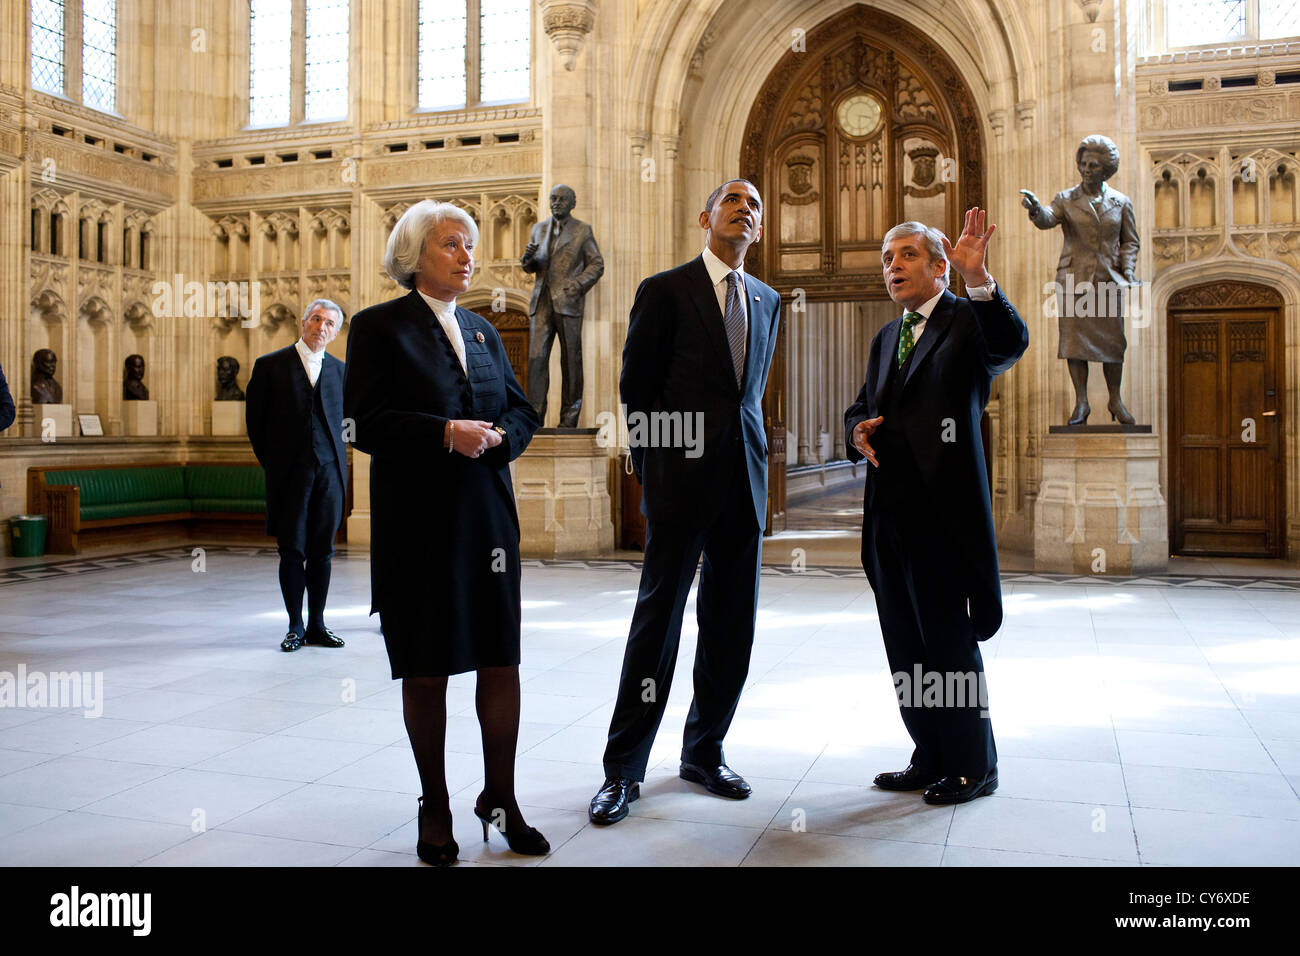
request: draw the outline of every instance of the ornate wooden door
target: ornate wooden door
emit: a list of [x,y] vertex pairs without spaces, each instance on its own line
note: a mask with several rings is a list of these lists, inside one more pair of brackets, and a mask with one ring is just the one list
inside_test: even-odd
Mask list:
[[1266,287],[1238,282],[1218,282],[1179,291],[1169,304],[1170,472],[1170,542],[1173,553],[1268,557],[1282,557],[1284,546],[1284,465],[1280,416],[1283,344],[1280,294]]
[[[856,3],[807,32],[805,49],[787,52],[769,75],[750,111],[741,152],[740,175],[754,183],[764,198],[764,239],[749,248],[745,268],[781,293],[784,302],[838,302],[888,298],[879,257],[884,232],[899,222],[916,218],[955,236],[964,207],[984,204],[984,151],[976,102],[953,62],[918,27],[880,10]],[[785,529],[788,308],[784,314],[763,404],[769,450],[768,534]],[[845,394],[842,408],[854,398]]]

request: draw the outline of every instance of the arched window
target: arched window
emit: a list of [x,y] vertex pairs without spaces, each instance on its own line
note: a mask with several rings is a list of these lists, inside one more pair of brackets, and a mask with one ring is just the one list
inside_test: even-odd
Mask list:
[[418,107],[424,110],[445,110],[530,100],[531,26],[531,6],[528,0],[419,0]]
[[348,116],[350,0],[249,0],[249,127],[266,127],[343,120]]
[[107,112],[116,111],[117,65],[117,0],[32,0],[30,33],[31,49],[31,84],[33,88],[81,102],[88,107]]

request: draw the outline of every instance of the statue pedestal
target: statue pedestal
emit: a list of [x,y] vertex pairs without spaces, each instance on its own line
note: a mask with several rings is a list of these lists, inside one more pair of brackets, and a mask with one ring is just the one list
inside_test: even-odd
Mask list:
[[614,538],[608,480],[609,457],[607,450],[597,445],[597,428],[584,429],[540,429],[534,436],[527,450],[515,463],[515,488],[521,531],[521,554],[527,557],[551,557],[591,555],[613,550]]
[[123,434],[127,436],[158,436],[158,403],[153,400],[123,400],[122,405],[122,420]]
[[211,406],[212,436],[242,436],[246,434],[245,401],[217,401],[213,400]]
[[1036,571],[1085,574],[1133,574],[1164,573],[1168,566],[1168,508],[1159,486],[1160,451],[1158,435],[1131,431],[1094,433],[1053,430],[1042,443],[1042,474],[1035,508],[1034,565]]
[[74,437],[72,409],[70,404],[38,404],[32,404],[32,420],[29,433],[26,437],[45,438],[49,435],[45,422],[51,422],[53,427],[53,438],[62,439]]

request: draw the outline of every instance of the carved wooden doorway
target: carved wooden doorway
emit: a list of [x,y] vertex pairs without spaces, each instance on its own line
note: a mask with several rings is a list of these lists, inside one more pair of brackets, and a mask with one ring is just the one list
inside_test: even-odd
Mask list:
[[[887,299],[878,252],[885,232],[898,222],[916,218],[956,236],[964,208],[984,204],[984,151],[974,97],[952,61],[912,24],[879,10],[857,3],[807,32],[803,50],[788,51],[769,75],[751,109],[742,146],[739,174],[757,186],[764,200],[764,241],[750,247],[745,268],[778,290],[786,302],[856,302]],[[787,449],[788,329],[791,310],[785,308],[763,408],[769,448],[769,534],[785,529]],[[842,399],[840,411],[852,401],[856,388]]]
[[1180,290],[1168,305],[1170,418],[1170,545],[1174,554],[1283,557],[1285,494],[1281,390],[1284,379],[1282,297],[1269,287],[1241,282],[1215,282]]

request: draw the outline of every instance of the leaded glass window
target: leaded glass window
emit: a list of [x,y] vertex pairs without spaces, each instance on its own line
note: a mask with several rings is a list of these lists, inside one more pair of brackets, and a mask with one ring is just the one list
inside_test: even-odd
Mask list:
[[530,35],[531,13],[529,0],[481,0],[481,18],[480,100],[485,103],[520,101],[529,99]]
[[348,112],[349,0],[306,0],[305,58],[305,120],[309,122],[346,118]]
[[114,111],[116,107],[116,85],[117,7],[116,0],[83,0],[82,33],[82,100],[85,105],[103,111]]
[[31,82],[33,87],[60,95],[64,94],[65,49],[64,3],[60,0],[31,0]]
[[249,120],[250,126],[272,126],[289,124],[290,119],[290,103],[292,8],[292,0],[250,0],[250,55]]
[[465,5],[454,0],[420,0],[419,13],[418,102],[422,109],[446,109],[465,106],[467,102],[466,87],[466,34],[467,18]]

